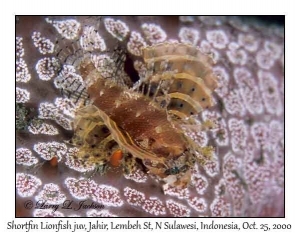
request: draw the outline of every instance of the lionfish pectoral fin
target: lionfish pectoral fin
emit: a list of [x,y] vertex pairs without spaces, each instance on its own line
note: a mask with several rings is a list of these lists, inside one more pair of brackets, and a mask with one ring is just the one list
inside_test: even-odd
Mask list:
[[[167,107],[169,114],[177,117],[183,119],[197,114],[203,110],[213,105],[212,96],[212,92],[216,87],[216,77],[213,75],[211,67],[212,63],[211,58],[203,54],[198,48],[186,44],[165,42],[160,44],[154,45],[143,49],[143,57],[149,72],[147,72],[144,81],[143,79],[144,85],[153,86],[157,88],[154,97],[156,100],[164,98],[171,100],[167,102]],[[149,93],[148,89],[147,96]]]
[[63,65],[64,64],[65,64],[77,66],[84,57],[86,53],[82,48],[80,44],[80,39],[76,38],[72,40],[67,40],[66,38],[60,37],[56,39],[55,47],[54,49],[57,59],[59,59]]

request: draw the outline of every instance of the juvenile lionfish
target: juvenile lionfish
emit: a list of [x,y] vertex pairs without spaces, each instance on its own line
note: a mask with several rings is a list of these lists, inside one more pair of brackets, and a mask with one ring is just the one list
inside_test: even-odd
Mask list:
[[[80,150],[75,158],[87,164],[95,164],[101,166],[122,166],[124,172],[129,173],[140,167],[149,174],[157,175],[170,185],[184,187],[190,183],[191,171],[196,161],[203,165],[211,158],[213,147],[200,147],[185,132],[186,127],[196,131],[203,130],[208,126],[213,127],[211,122],[203,122],[200,126],[195,116],[204,109],[208,108],[213,105],[212,92],[217,86],[216,78],[213,74],[211,69],[212,63],[211,58],[201,53],[198,48],[186,44],[165,42],[144,48],[142,57],[147,68],[145,74],[136,82],[132,84],[123,72],[113,70],[110,78],[104,77],[96,67],[92,55],[84,56],[74,63],[81,78],[76,80],[69,80],[64,75],[64,68],[56,80],[56,85],[60,86],[63,92],[76,102],[82,100],[82,107],[76,111],[75,118],[73,123],[74,135],[69,142]],[[115,62],[115,67],[124,68],[123,64],[126,59],[126,54],[116,51],[112,57]]]

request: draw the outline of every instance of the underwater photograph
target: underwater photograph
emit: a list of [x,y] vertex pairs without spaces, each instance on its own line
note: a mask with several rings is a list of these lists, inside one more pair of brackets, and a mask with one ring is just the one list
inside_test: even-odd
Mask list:
[[285,217],[284,97],[284,70],[285,16],[30,16],[20,15],[16,17],[15,29],[16,95],[15,101],[16,155],[15,183],[16,217],[217,217]]

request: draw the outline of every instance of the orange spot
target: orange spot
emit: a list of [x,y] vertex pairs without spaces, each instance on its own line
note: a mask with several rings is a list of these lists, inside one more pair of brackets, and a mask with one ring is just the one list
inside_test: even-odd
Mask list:
[[53,167],[57,166],[58,162],[58,161],[57,157],[53,157],[50,161],[51,166],[53,166]]
[[114,152],[113,153],[110,159],[110,164],[113,166],[118,167],[120,164],[120,162],[123,156],[123,154],[121,150],[117,150]]

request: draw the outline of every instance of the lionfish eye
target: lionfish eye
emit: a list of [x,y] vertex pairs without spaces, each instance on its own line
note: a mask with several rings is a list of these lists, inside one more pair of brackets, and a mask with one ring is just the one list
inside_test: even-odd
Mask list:
[[105,134],[109,133],[109,129],[106,127],[102,127],[101,131]]

